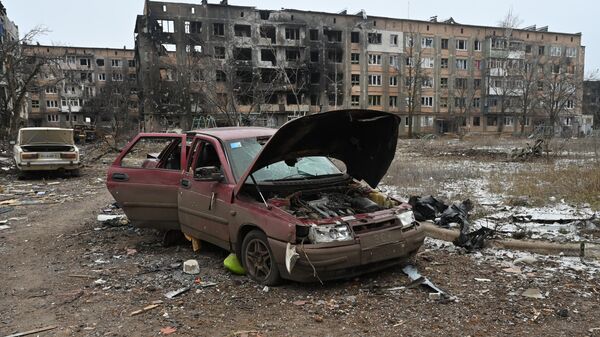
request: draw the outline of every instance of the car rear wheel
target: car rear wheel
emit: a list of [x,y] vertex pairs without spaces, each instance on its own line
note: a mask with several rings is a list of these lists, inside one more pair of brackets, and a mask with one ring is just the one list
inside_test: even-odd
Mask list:
[[246,235],[242,244],[242,263],[248,275],[252,279],[258,283],[266,285],[277,285],[281,280],[279,272],[266,236],[264,233],[258,230],[253,230]]

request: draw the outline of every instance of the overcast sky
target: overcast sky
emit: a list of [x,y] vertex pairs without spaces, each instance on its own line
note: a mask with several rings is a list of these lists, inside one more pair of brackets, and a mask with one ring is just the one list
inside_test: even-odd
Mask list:
[[[521,18],[523,27],[535,24],[539,27],[548,25],[551,31],[574,33],[581,32],[583,36],[583,43],[586,47],[586,74],[600,67],[600,30],[597,25],[600,2],[579,0],[564,1],[552,0],[541,1],[529,0],[484,1],[480,0],[436,0],[420,1],[397,0],[392,3],[390,0],[357,0],[335,1],[311,0],[298,1],[256,0],[229,0],[229,4],[253,6],[263,9],[291,8],[305,10],[336,12],[347,9],[350,14],[365,9],[369,15],[428,20],[432,15],[438,15],[439,20],[452,16],[458,23],[495,26],[510,8]],[[136,15],[142,13],[144,0],[0,0],[7,9],[9,17],[16,22],[23,34],[37,25],[42,25],[52,31],[38,40],[43,44],[55,44],[75,46],[134,48],[134,24]],[[201,1],[178,0],[173,2],[201,3]],[[209,0],[210,4],[219,1]]]

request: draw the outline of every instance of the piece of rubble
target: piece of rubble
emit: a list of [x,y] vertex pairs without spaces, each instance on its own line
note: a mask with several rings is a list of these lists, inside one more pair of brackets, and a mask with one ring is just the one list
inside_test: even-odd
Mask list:
[[513,263],[516,265],[519,264],[530,264],[528,265],[534,264],[538,261],[537,259],[531,256],[526,256],[519,258],[515,259]]
[[184,293],[190,290],[191,289],[188,285],[187,287],[180,288],[176,290],[167,292],[165,295],[166,298],[171,299]]
[[0,230],[10,229],[11,227],[8,225],[0,225]]
[[187,274],[193,274],[191,275],[199,274],[200,272],[198,261],[193,259],[192,259],[185,261],[183,264],[183,272]]
[[538,288],[529,288],[525,290],[521,295],[525,297],[538,299],[542,299],[546,298],[544,296]]
[[170,327],[165,327],[160,329],[161,334],[168,335],[176,332],[178,330],[174,327],[172,327],[168,326]]

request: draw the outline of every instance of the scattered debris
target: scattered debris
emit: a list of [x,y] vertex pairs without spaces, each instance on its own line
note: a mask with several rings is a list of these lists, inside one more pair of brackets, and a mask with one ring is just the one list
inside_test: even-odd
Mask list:
[[107,283],[107,281],[103,279],[98,279],[94,281],[94,284],[97,285],[103,285]]
[[418,271],[415,266],[411,265],[407,265],[401,270],[413,281],[406,287],[414,287],[418,285],[421,285],[430,289],[435,293],[439,294],[439,299],[446,299],[453,300],[454,298],[445,293],[445,292],[432,283],[429,279],[421,275]]
[[157,303],[155,304],[151,304],[139,310],[134,311],[130,313],[130,316],[135,316],[143,313],[153,309],[159,306],[161,304]]
[[314,321],[319,323],[323,322],[323,316],[319,315],[316,315],[312,318],[314,318]]
[[482,282],[491,282],[491,279],[483,278],[474,278],[475,281]]
[[108,225],[114,227],[124,226],[129,224],[129,220],[127,219],[126,215],[122,214],[115,214],[117,215],[109,214],[99,214],[97,217],[97,221],[98,221],[106,225]]
[[165,295],[166,298],[171,299],[184,293],[190,290],[191,289],[188,285],[187,287],[180,288],[176,290],[167,292]]
[[235,274],[240,275],[245,275],[245,270],[238,259],[236,255],[232,253],[223,262],[225,267],[230,271]]
[[522,296],[530,298],[542,299],[546,298],[544,296],[539,289],[535,288],[528,288],[521,294]]
[[11,207],[0,207],[0,214],[3,214],[11,211],[14,209]]
[[10,229],[11,227],[8,225],[0,225],[0,230]]
[[160,332],[165,335],[168,335],[173,333],[177,331],[177,329],[169,326],[170,327],[165,327],[160,329]]
[[198,261],[193,259],[192,259],[185,261],[183,264],[183,272],[187,274],[193,274],[191,275],[199,274],[200,272]]
[[510,157],[513,160],[524,160],[528,159],[532,157],[539,157],[543,154],[543,150],[544,140],[542,139],[537,139],[532,147],[528,142],[525,148],[515,148],[511,150]]
[[513,262],[515,265],[520,264],[529,264],[529,265],[533,264],[537,262],[537,260],[535,257],[531,256],[523,256],[525,257],[521,257],[514,260]]
[[265,337],[259,331],[253,330],[250,330],[246,331],[238,331],[234,332],[234,336],[237,337]]

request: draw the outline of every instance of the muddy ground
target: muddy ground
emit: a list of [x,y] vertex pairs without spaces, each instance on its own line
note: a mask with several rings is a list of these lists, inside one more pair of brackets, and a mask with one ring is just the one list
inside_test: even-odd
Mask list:
[[[277,287],[263,288],[244,277],[231,274],[222,267],[226,252],[207,244],[196,254],[188,243],[163,248],[160,233],[124,225],[104,225],[96,221],[96,216],[114,202],[103,183],[107,164],[100,161],[85,168],[81,177],[39,176],[17,182],[14,172],[0,173],[0,182],[4,190],[17,191],[17,199],[29,201],[15,205],[0,216],[11,227],[0,231],[0,336],[42,327],[57,326],[39,336],[161,336],[167,333],[163,328],[170,327],[177,329],[171,336],[541,336],[575,336],[600,335],[600,284],[597,270],[576,261],[566,268],[561,259],[531,259],[515,266],[516,253],[488,250],[471,254],[434,240],[429,239],[417,257],[417,268],[457,300],[443,301],[433,298],[422,288],[388,290],[407,285],[410,280],[397,268],[343,281],[312,284],[285,283]],[[199,285],[194,283],[196,276],[182,274],[181,262],[194,258],[200,263]],[[164,293],[191,285],[191,290],[168,300]],[[528,288],[539,289],[542,298],[530,298],[521,295]],[[154,303],[158,306],[136,316],[131,313]],[[212,281],[216,286],[202,287]],[[4,195],[2,200],[16,197]]]

